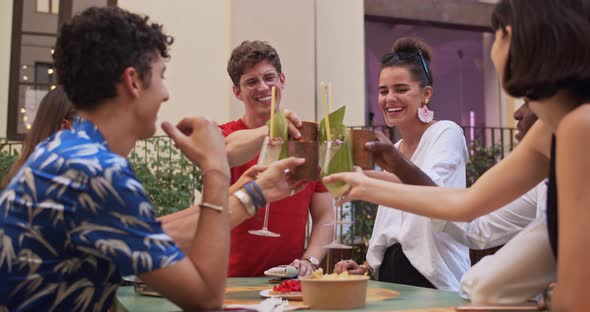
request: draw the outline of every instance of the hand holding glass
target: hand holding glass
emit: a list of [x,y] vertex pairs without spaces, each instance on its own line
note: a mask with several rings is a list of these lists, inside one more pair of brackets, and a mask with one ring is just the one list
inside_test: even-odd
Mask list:
[[[268,165],[273,162],[278,161],[280,156],[283,140],[280,138],[271,139],[268,135],[264,140],[260,154],[259,153],[258,165]],[[270,237],[280,237],[280,234],[272,232],[268,230],[268,223],[270,203],[267,203],[266,206],[264,221],[262,229],[258,230],[249,230],[248,232],[254,235]]]

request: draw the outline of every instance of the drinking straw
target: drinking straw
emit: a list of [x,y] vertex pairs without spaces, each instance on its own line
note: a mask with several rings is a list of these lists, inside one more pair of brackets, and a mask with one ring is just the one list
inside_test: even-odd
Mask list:
[[270,137],[271,139],[275,137],[274,125],[274,121],[275,101],[275,86],[272,86],[271,91],[271,105],[270,124]]

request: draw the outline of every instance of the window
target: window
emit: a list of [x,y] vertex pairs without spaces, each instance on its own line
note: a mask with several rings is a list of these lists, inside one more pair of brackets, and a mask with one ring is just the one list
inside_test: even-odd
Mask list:
[[36,0],[36,12],[39,13],[47,13],[57,15],[59,12],[59,0]]
[[64,0],[14,0],[13,9],[13,20],[11,50],[7,126],[7,137],[12,140],[24,138],[34,119],[40,101],[45,94],[56,86],[56,78],[52,55],[59,26],[74,14],[83,10],[90,6],[116,6],[116,0],[88,0],[84,1]]

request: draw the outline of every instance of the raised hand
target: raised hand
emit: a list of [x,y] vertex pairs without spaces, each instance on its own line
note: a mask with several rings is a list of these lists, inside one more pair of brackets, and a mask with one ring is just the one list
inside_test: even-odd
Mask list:
[[288,127],[289,134],[295,139],[299,139],[301,135],[300,131],[297,129],[302,126],[302,122],[300,119],[295,113],[285,109],[284,112],[285,116],[289,122]]
[[192,162],[199,167],[204,172],[210,169],[220,170],[223,173],[229,176],[229,166],[225,150],[224,140],[220,130],[215,122],[203,117],[193,117],[189,118],[185,118],[175,126],[168,122],[162,123],[162,128],[171,139],[175,142],[175,146]]
[[256,181],[262,190],[267,202],[272,202],[291,196],[300,191],[306,186],[306,182],[295,182],[291,177],[289,173],[293,171],[297,166],[302,165],[306,160],[302,158],[298,158],[291,157],[275,162],[268,166],[268,168],[259,174]]
[[395,167],[399,161],[403,158],[403,156],[390,140],[380,131],[375,131],[376,136],[379,141],[373,141],[367,142],[365,146],[369,152],[373,153],[373,158],[378,166],[389,172],[395,172]]
[[366,193],[371,191],[366,185],[370,178],[363,171],[360,167],[356,166],[354,168],[354,172],[344,172],[336,173],[325,177],[321,180],[325,183],[343,182],[349,185],[351,187],[343,195],[337,204],[341,204],[353,200],[362,199]]

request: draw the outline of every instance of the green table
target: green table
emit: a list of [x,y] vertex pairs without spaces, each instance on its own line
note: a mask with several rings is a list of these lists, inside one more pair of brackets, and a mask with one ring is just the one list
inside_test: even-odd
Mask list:
[[[403,310],[423,308],[444,307],[450,307],[465,304],[469,301],[461,299],[458,293],[403,285],[379,282],[373,281],[369,281],[369,288],[382,288],[394,290],[399,292],[400,296],[394,299],[368,303],[364,310],[380,311],[391,310]],[[119,288],[115,301],[115,305],[116,311],[143,311],[147,312],[154,311],[180,311],[180,309],[169,301],[163,298],[151,297],[143,296],[135,294],[133,287],[129,286]],[[233,287],[248,286],[260,286],[267,285],[271,287],[268,283],[268,278],[229,278],[227,288]],[[241,292],[231,292],[225,296],[229,299],[237,299],[252,300],[261,299],[257,291],[245,291]]]

